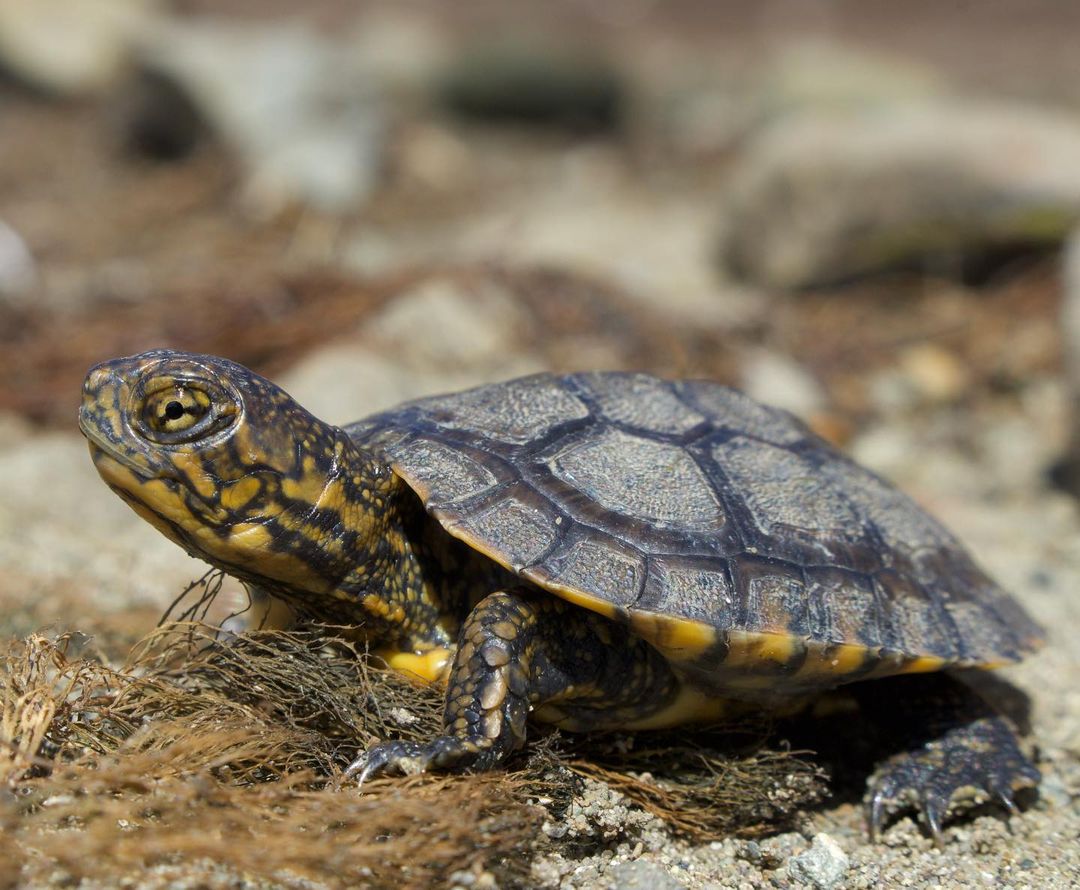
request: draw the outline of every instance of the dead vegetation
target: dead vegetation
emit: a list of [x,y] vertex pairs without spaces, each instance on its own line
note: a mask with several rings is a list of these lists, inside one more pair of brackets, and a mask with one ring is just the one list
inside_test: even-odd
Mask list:
[[726,734],[574,737],[537,733],[538,741],[503,770],[481,775],[392,778],[335,789],[342,770],[365,746],[385,737],[427,738],[440,726],[440,695],[375,666],[370,658],[326,627],[297,632],[259,631],[225,639],[214,627],[185,620],[164,625],[135,646],[122,664],[92,649],[92,640],[75,632],[36,634],[7,644],[0,663],[0,860],[10,863],[0,886],[105,885],[163,886],[182,877],[209,886],[371,886],[418,887],[445,884],[455,872],[493,872],[504,887],[527,883],[529,860],[550,841],[541,826],[561,817],[586,776],[603,781],[686,836],[700,840],[731,833],[757,834],[784,823],[823,792],[822,774],[790,752],[764,750],[760,726]]
[[602,781],[640,807],[658,817],[678,833],[700,842],[714,841],[729,833],[746,837],[763,835],[790,821],[799,810],[825,797],[825,774],[801,757],[811,752],[767,748],[763,724],[753,726],[723,727],[710,734],[704,730],[688,737],[686,732],[641,734],[630,748],[605,743],[604,736],[575,743],[583,749],[565,762],[573,773]]
[[[362,794],[334,791],[326,782],[355,753],[357,744],[398,719],[397,733],[412,735],[437,712],[437,701],[388,674],[377,673],[378,698],[365,691],[367,664],[350,657],[346,646],[323,647],[311,634],[259,633],[218,644],[210,627],[181,624],[162,628],[119,669],[70,653],[75,641],[70,633],[51,640],[37,634],[8,648],[2,670],[3,706],[0,776],[9,792],[4,814],[9,859],[21,865],[25,885],[57,879],[115,881],[151,869],[181,863],[275,885],[296,887],[309,880],[327,886],[383,885],[428,886],[456,870],[491,867],[514,870],[521,860],[508,854],[531,847],[544,813],[528,803],[528,787],[513,775],[495,773],[462,781],[440,776],[371,783]],[[411,699],[407,716],[384,702]]]

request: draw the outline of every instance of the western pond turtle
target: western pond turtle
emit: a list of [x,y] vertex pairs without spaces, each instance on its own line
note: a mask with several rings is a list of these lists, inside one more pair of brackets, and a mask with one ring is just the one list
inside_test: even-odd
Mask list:
[[292,607],[298,615],[352,625],[389,666],[446,686],[445,733],[425,744],[386,741],[360,757],[348,774],[492,766],[525,743],[527,715],[575,731],[603,728],[646,729],[721,718],[752,706],[791,712],[836,686],[868,691],[869,712],[902,712],[909,744],[875,773],[869,792],[871,829],[914,796],[936,838],[953,793],[973,786],[1012,806],[1012,790],[1039,778],[1006,720],[951,673],[1015,662],[1040,644],[1041,631],[1018,603],[981,571],[953,536],[895,488],[838,452],[792,416],[711,381],[666,381],[634,373],[542,374],[407,403],[342,428],[322,422],[267,379],[223,358],[161,350],[99,364],[86,377],[80,420],[99,474],[129,505],[187,551]]

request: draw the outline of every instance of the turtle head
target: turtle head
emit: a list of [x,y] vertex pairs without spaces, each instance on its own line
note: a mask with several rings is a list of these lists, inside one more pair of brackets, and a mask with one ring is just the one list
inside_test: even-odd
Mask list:
[[379,468],[361,456],[342,430],[318,420],[273,383],[226,359],[169,350],[157,350],[100,364],[88,371],[78,420],[100,476],[133,509],[189,552],[235,575],[284,594],[329,591],[356,562],[355,548],[370,531],[370,515],[350,493],[365,473],[379,475]]

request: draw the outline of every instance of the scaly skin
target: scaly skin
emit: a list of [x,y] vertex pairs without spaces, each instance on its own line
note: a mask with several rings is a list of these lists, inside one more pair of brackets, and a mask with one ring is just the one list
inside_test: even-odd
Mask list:
[[[445,734],[423,746],[391,741],[377,746],[348,769],[362,778],[382,771],[493,766],[524,743],[527,713],[571,729],[663,725],[720,711],[722,689],[695,690],[682,683],[660,653],[621,624],[532,587],[451,537],[426,514],[419,499],[379,453],[362,449],[342,430],[317,420],[272,383],[225,359],[161,350],[100,364],[88,373],[79,420],[98,471],[109,486],[135,510],[183,548],[272,597],[284,600],[300,616],[353,626],[391,666],[446,685]],[[881,716],[904,744],[871,785],[870,822],[875,831],[889,810],[914,796],[935,836],[952,795],[963,786],[983,788],[1011,806],[1011,788],[1036,781],[1038,773],[1020,751],[1012,731],[1001,718],[938,675],[869,683],[868,710],[888,702]],[[900,696],[889,696],[881,682],[908,682]]]

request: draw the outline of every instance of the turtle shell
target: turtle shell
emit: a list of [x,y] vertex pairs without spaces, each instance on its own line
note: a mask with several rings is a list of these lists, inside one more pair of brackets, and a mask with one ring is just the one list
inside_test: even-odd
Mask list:
[[629,624],[683,672],[709,685],[790,693],[867,677],[959,666],[991,666],[1015,660],[1038,645],[1040,630],[1014,600],[980,570],[953,536],[893,486],[841,454],[786,412],[761,405],[738,391],[707,381],[666,382],[643,374],[591,373],[560,376],[543,374],[412,402],[348,427],[349,435],[381,452],[446,531],[527,581],[561,598]]

